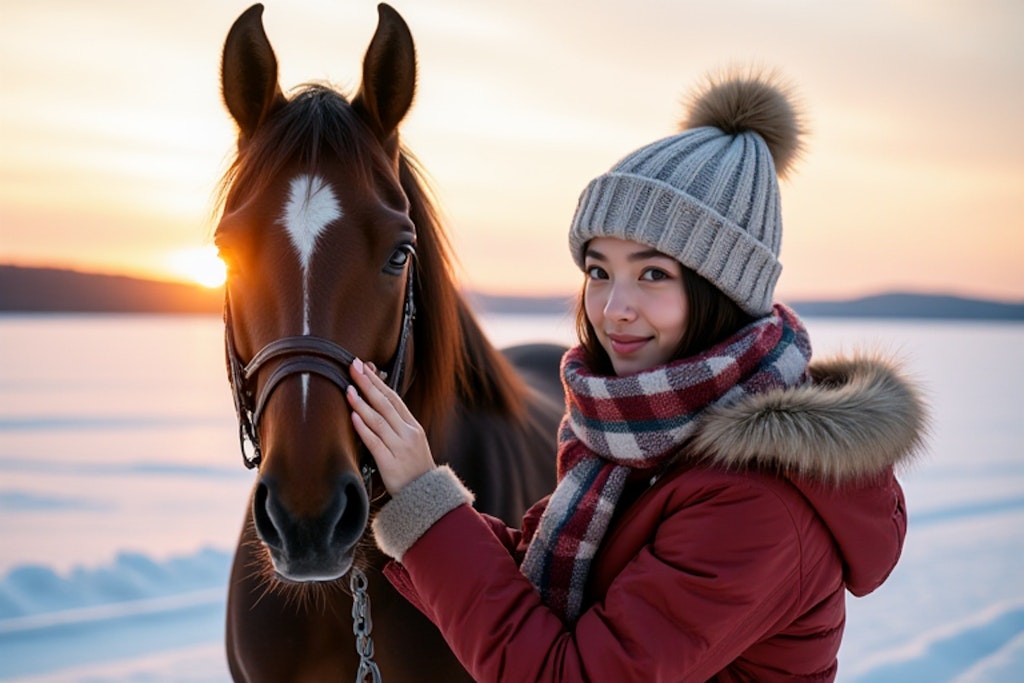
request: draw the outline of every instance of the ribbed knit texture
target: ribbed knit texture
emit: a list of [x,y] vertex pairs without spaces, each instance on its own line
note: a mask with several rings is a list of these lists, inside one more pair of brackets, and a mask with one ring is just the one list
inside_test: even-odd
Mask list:
[[584,265],[584,246],[590,239],[601,236],[621,238],[645,244],[671,256],[715,285],[749,314],[760,317],[770,313],[774,289],[782,269],[778,259],[781,243],[781,212],[776,170],[769,148],[762,137],[752,130],[730,135],[710,125],[685,131],[642,147],[618,162],[609,172],[594,179],[582,193],[570,232],[570,250],[581,270]]

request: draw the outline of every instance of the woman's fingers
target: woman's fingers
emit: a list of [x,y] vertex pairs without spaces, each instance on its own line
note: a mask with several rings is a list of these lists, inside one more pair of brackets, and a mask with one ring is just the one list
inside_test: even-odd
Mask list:
[[[367,423],[358,412],[352,412],[352,422],[355,429],[360,438],[369,450],[375,461],[379,462],[383,457],[391,453],[385,443]],[[351,394],[355,393],[354,389],[350,389]]]
[[424,431],[398,396],[368,367],[356,359],[352,365],[351,373],[353,384],[345,392],[352,409],[352,421],[354,428],[376,461],[386,488],[394,495],[410,482],[434,466],[429,447]]
[[365,365],[357,358],[352,365],[351,377],[358,391],[354,394],[356,401],[354,405],[357,411],[371,429],[380,436],[386,435],[386,427],[396,432],[403,421],[392,403],[384,392],[387,387],[382,385],[373,373],[369,372]]
[[364,363],[358,358],[353,361],[353,369],[359,376],[367,379],[369,383],[381,397],[389,403],[399,417],[406,423],[412,423],[417,422],[402,399],[391,387],[387,385],[377,372],[376,366],[372,363]]
[[351,386],[347,389],[346,394],[353,412],[353,422],[359,434],[373,455],[377,457],[379,448],[389,448],[388,444],[397,434],[384,416],[370,405],[357,390],[355,386]]

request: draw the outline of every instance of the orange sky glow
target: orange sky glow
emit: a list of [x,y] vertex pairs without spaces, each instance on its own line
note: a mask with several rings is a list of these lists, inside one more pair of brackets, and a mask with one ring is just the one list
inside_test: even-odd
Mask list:
[[[623,0],[489,2],[477,0],[392,0],[409,24],[418,45],[420,71],[417,101],[402,129],[404,141],[430,172],[466,287],[491,293],[548,295],[574,292],[582,279],[568,254],[566,234],[578,195],[587,182],[632,149],[674,132],[684,93],[707,72],[734,63],[774,67],[795,85],[804,102],[811,130],[807,154],[782,188],[784,227],[780,299],[850,297],[898,289],[1024,300],[1024,26],[1024,3],[1001,0],[864,0],[855,4],[788,0],[723,0],[713,3]],[[120,0],[43,0],[31,3],[0,1],[0,263],[55,266],[166,279],[188,278],[187,254],[202,254],[213,227],[213,189],[230,156],[235,133],[219,96],[219,53],[229,26],[250,3],[213,0],[143,3]],[[361,58],[377,22],[371,0],[267,0],[264,22],[278,56],[285,91],[306,81],[330,81],[349,94],[358,86]]]

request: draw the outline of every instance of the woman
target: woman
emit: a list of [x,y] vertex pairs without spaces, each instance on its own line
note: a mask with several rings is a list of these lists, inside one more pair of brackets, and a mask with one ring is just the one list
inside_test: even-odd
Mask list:
[[845,591],[862,596],[882,584],[900,556],[906,525],[903,495],[892,468],[917,450],[924,421],[923,406],[913,387],[885,362],[865,357],[810,363],[810,340],[795,313],[771,302],[779,266],[781,223],[777,181],[799,150],[800,121],[785,90],[759,74],[712,80],[694,100],[683,132],[636,150],[589,184],[582,195],[570,231],[571,254],[586,276],[577,318],[580,343],[561,363],[567,407],[559,437],[557,488],[528,512],[519,532],[472,510],[472,496],[449,469],[435,466],[422,431],[398,397],[361,363],[354,364],[350,398],[354,427],[375,458],[391,498],[373,522],[376,543],[395,560],[386,571],[393,584],[436,623],[470,674],[480,681],[646,681],[833,680],[845,617]]

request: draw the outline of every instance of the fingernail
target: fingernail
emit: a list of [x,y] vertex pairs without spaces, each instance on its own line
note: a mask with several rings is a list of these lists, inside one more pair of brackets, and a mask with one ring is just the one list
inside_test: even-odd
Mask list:
[[359,374],[363,374],[363,362],[359,358],[355,358],[352,363],[353,369]]
[[372,361],[367,364],[371,372],[375,373],[376,374],[377,373],[377,369],[374,363]]

